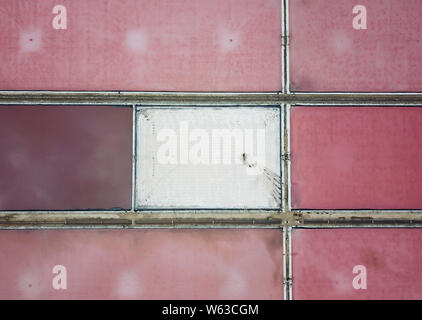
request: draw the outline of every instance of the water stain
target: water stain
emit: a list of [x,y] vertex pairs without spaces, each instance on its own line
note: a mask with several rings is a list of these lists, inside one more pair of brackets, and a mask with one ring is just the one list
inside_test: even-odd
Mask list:
[[32,30],[30,31],[25,31],[21,32],[19,40],[19,47],[21,52],[27,52],[25,53],[38,51],[41,49],[42,39],[42,34],[40,30]]
[[378,253],[374,250],[370,248],[365,248],[360,254],[360,261],[361,259],[363,265],[368,268],[369,267],[377,269],[382,268],[385,266],[385,262],[383,257]]

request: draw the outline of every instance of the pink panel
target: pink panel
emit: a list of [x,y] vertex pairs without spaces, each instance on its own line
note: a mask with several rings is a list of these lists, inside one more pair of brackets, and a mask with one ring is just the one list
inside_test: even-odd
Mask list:
[[100,208],[107,209],[115,207],[129,208],[131,204],[132,152],[132,108],[94,107],[51,106],[45,107],[21,106],[0,106],[0,210],[73,209],[93,209]]
[[102,0],[63,0],[58,3],[67,8],[67,30],[55,30],[52,23],[55,16],[52,11],[57,2],[52,0],[0,0],[0,61],[0,89],[104,90],[235,91],[276,91],[281,89],[281,7],[280,0],[161,0],[157,1],[137,0],[106,1]]
[[[418,0],[398,1],[394,0],[290,0],[290,39],[291,46],[290,53],[291,89],[297,91],[422,91],[422,63],[422,43],[420,35],[422,34],[422,21],[420,17],[422,10],[422,2]],[[354,30],[353,25],[353,18],[359,15],[353,13],[353,8],[357,5],[362,5],[366,7],[367,13],[367,30]]]
[[[0,299],[214,299],[283,299],[282,274],[282,236],[280,230],[123,230],[98,231],[94,230],[40,231],[0,231]],[[56,275],[51,272],[56,265],[64,265],[67,273],[67,290],[55,290],[52,286],[53,279]]]
[[293,107],[291,113],[292,192],[292,207],[296,209],[301,208],[318,209],[422,209],[422,198],[420,194],[422,187],[422,108],[363,107]]
[[[293,299],[422,299],[422,276],[420,269],[422,262],[422,253],[420,249],[422,238],[422,229],[338,229],[336,230],[293,230],[292,254],[293,280]],[[364,272],[366,272],[366,289],[362,289],[364,282]],[[355,266],[362,266],[366,269],[357,267],[353,273]]]

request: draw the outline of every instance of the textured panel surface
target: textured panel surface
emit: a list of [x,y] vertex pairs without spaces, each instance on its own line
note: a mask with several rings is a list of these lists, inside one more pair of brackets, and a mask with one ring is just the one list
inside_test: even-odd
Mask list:
[[[278,230],[124,230],[98,231],[90,230],[46,231],[0,231],[0,298],[5,299],[200,299],[283,299],[282,274],[282,233]],[[67,290],[56,290],[52,288],[53,279],[58,275],[51,272],[56,265],[65,266],[67,274]]]
[[0,210],[75,209],[90,209],[131,208],[132,155],[132,112],[130,108],[54,106],[0,106]]
[[[292,256],[293,274],[293,299],[422,299],[422,276],[420,272],[420,266],[422,262],[422,254],[420,249],[422,242],[422,229],[345,229],[335,230],[328,229],[324,230],[293,230]],[[359,289],[363,284],[363,270],[361,266],[365,267],[366,277],[366,289]]]
[[164,109],[143,108],[138,114],[138,138],[137,203],[139,207],[218,208],[278,208],[280,203],[280,109],[271,107],[265,108],[202,108],[172,108]]
[[116,1],[94,0],[64,0],[59,3],[67,8],[67,30],[57,30],[53,28],[53,19],[58,15],[51,12],[58,1],[48,0],[0,0],[0,89],[106,90],[173,91],[279,91],[281,87],[281,2],[277,0],[161,0],[157,1],[143,0],[122,0]]
[[422,109],[418,107],[414,108],[374,107],[296,107],[291,110],[292,208],[328,209],[422,209],[422,198],[420,194],[422,187]]
[[[422,22],[421,18],[422,4],[421,0],[408,0],[404,1],[390,0],[290,0],[290,55],[291,89],[295,91],[343,91],[368,92],[375,91],[383,92],[422,91],[422,66],[420,62],[422,58],[422,43],[420,35],[422,31]],[[353,10],[356,5],[364,5],[367,12],[367,29],[354,30],[353,21],[360,13],[353,14]]]

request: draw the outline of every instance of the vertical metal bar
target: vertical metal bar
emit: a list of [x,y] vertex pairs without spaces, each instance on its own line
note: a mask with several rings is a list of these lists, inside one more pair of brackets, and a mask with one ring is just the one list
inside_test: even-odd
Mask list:
[[279,118],[280,124],[280,180],[281,192],[280,190],[281,196],[280,206],[282,212],[285,213],[284,199],[285,197],[285,183],[284,179],[285,175],[284,156],[284,144],[285,126],[284,115],[285,105],[280,105],[280,120]]
[[[281,128],[282,132],[282,153],[281,157],[282,161],[282,210],[285,215],[288,211],[288,198],[289,193],[288,178],[287,154],[288,148],[287,107],[286,103],[282,107],[282,113],[283,111]],[[283,276],[284,300],[290,300],[290,276],[289,241],[289,234],[288,229],[290,228],[283,226]],[[287,46],[288,42],[286,24],[286,17],[287,19],[286,8],[287,3],[286,0],[282,0],[282,63],[283,71],[282,82],[283,94],[288,93],[288,80],[287,76],[288,72],[287,59]]]
[[[282,208],[283,214],[288,214],[290,211],[290,143],[290,105],[283,105],[282,110],[283,114],[281,126],[282,134],[282,185],[283,185],[282,192]],[[291,300],[292,294],[291,254],[291,227],[287,226],[283,226],[283,275],[284,279],[283,283],[284,291],[284,300]]]
[[286,72],[286,53],[285,46],[286,42],[285,23],[285,0],[281,0],[281,66],[282,70],[281,71],[282,77],[281,75],[282,81],[282,93],[285,94],[287,93],[286,88],[286,76],[285,78]]
[[281,231],[282,231],[282,243],[283,249],[282,247],[283,257],[283,296],[284,300],[288,300],[289,296],[288,295],[289,288],[288,287],[287,278],[286,276],[288,272],[287,269],[287,257],[286,257],[288,253],[286,249],[286,234],[287,228],[285,227],[283,227]]
[[292,270],[291,265],[292,267],[291,260],[291,227],[283,227],[283,280],[284,296],[284,300],[292,300]]
[[[282,129],[283,134],[282,147],[283,152],[282,157],[283,164],[282,169],[283,193],[283,202],[282,207],[285,214],[291,211],[291,191],[290,168],[290,104],[283,104],[283,110]],[[290,85],[289,52],[290,39],[289,36],[289,4],[288,0],[282,0],[282,37],[283,41],[282,45],[283,57],[283,94],[290,94]],[[291,226],[283,226],[283,254],[284,294],[284,300],[292,300],[292,276],[291,249]]]
[[288,259],[287,263],[288,267],[289,290],[288,294],[289,300],[293,300],[293,280],[292,261],[292,239],[291,235],[292,231],[292,227],[288,227],[287,237],[288,247],[288,253],[287,257]]
[[136,117],[137,112],[136,105],[132,105],[132,204],[131,211],[136,211],[136,182],[137,178],[136,174],[137,160],[137,154],[136,156],[137,150],[137,115]]
[[284,45],[285,51],[285,81],[286,93],[289,94],[290,92],[290,58],[289,60],[290,55],[289,50],[290,46],[290,42],[289,21],[289,0],[284,0],[284,27],[285,35],[284,33],[285,41],[285,47]]
[[282,160],[283,164],[282,166],[283,196],[283,201],[282,208],[284,213],[289,212],[291,207],[290,200],[290,139],[290,105],[288,104],[283,106],[282,131],[283,129],[282,140],[283,138],[282,145]]
[[285,139],[286,156],[285,158],[286,168],[287,200],[287,209],[290,213],[291,209],[291,151],[290,147],[291,131],[290,123],[291,109],[291,105],[287,104],[285,108],[286,109],[285,114],[286,114],[285,123],[286,130]]

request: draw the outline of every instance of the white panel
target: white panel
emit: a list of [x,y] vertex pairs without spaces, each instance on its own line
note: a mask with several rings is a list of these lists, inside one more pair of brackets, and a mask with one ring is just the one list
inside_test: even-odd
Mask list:
[[137,208],[276,208],[280,206],[280,109],[276,107],[261,108],[251,107],[227,107],[221,108],[202,107],[198,108],[141,108],[138,113],[137,162]]

